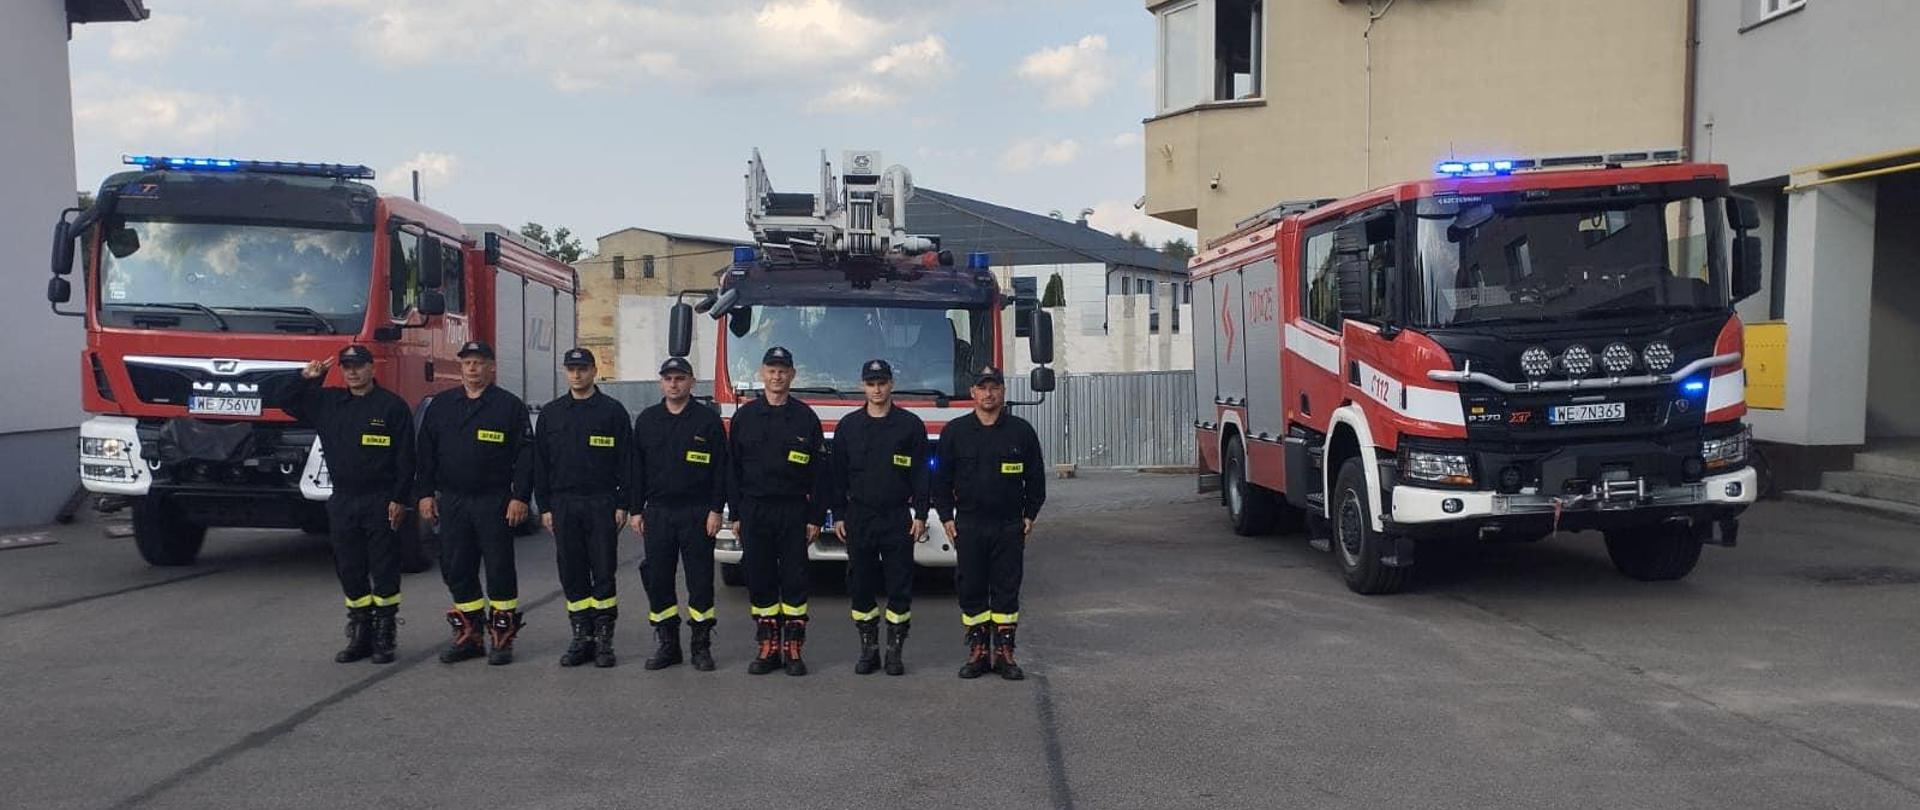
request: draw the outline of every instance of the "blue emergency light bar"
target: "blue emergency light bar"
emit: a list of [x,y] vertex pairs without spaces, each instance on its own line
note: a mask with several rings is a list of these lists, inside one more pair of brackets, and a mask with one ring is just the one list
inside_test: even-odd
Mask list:
[[1515,161],[1506,159],[1485,161],[1443,161],[1436,165],[1436,173],[1445,176],[1488,176],[1510,174],[1515,168]]
[[1510,174],[1517,171],[1606,167],[1628,164],[1663,163],[1679,162],[1685,159],[1685,151],[1680,149],[1662,149],[1536,158],[1507,158],[1476,160],[1449,159],[1435,164],[1435,174],[1446,177],[1497,176]]
[[734,264],[745,264],[753,262],[756,257],[756,249],[752,247],[742,246],[735,246],[732,250],[732,259]]
[[968,260],[967,268],[973,270],[982,270],[990,268],[990,259],[989,254],[982,252],[970,252],[968,255]]
[[123,163],[151,170],[266,173],[362,180],[374,180],[375,174],[371,168],[363,165],[279,161],[245,160],[220,158],[137,155],[123,155]]

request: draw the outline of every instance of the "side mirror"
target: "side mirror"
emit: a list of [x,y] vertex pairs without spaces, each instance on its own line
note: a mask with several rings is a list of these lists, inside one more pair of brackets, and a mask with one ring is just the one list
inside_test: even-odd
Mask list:
[[47,287],[47,298],[50,303],[55,305],[68,302],[71,298],[72,291],[70,282],[64,277],[57,276],[49,279]]
[[1054,391],[1056,387],[1055,371],[1051,368],[1042,366],[1030,370],[1029,384],[1032,391],[1038,393],[1045,393]]
[[415,308],[420,314],[431,317],[446,314],[446,301],[443,293],[437,290],[424,290],[420,294]]
[[687,357],[692,350],[693,306],[683,303],[675,303],[670,307],[668,349],[669,355],[675,357]]
[[1371,299],[1370,280],[1365,259],[1365,223],[1350,223],[1339,227],[1335,234],[1334,257],[1339,309],[1342,318],[1360,318],[1367,314],[1368,303]]
[[1762,284],[1761,239],[1757,236],[1739,236],[1732,242],[1732,294],[1735,301],[1743,300],[1759,292]]
[[1043,365],[1054,361],[1054,337],[1051,313],[1036,309],[1031,313],[1032,325],[1029,336],[1030,357],[1033,363]]
[[1739,197],[1730,197],[1727,210],[1728,225],[1736,230],[1741,231],[1751,230],[1759,227],[1760,223],[1757,204],[1752,200]]
[[63,217],[54,227],[51,263],[51,272],[57,276],[64,276],[71,272],[75,253],[74,236],[69,222]]
[[450,252],[457,256],[457,249],[449,251],[443,243],[431,236],[424,236],[420,244],[420,285],[427,289],[437,289],[443,286],[445,281],[445,268]]

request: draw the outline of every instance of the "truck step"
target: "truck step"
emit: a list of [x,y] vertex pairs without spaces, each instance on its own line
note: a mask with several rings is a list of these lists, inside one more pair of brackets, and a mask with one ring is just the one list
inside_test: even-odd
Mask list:
[[1857,470],[1823,472],[1821,479],[1821,490],[1851,496],[1920,506],[1920,478]]

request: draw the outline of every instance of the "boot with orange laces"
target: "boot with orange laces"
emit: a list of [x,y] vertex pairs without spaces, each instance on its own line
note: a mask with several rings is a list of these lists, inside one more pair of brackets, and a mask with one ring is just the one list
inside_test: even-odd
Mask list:
[[1000,624],[995,627],[993,642],[993,667],[1006,680],[1024,680],[1024,672],[1014,659],[1016,624]]
[[807,619],[802,618],[787,618],[784,622],[782,653],[786,675],[792,676],[803,676],[807,674],[807,668],[802,658],[802,650],[805,640]]
[[512,644],[517,633],[524,624],[524,619],[516,609],[496,609],[491,610],[491,620],[488,627],[488,634],[492,649],[488,654],[488,664],[493,665],[503,665],[511,663],[513,659]]
[[456,608],[448,610],[446,617],[453,631],[453,640],[449,647],[440,654],[440,661],[446,665],[486,655],[484,636],[485,617],[483,610],[463,611]]
[[780,667],[782,646],[780,622],[777,618],[763,617],[756,620],[757,656],[749,665],[748,673],[756,675],[766,674]]
[[983,623],[967,627],[965,639],[968,647],[968,658],[959,671],[959,678],[974,680],[992,669],[989,649],[989,627]]

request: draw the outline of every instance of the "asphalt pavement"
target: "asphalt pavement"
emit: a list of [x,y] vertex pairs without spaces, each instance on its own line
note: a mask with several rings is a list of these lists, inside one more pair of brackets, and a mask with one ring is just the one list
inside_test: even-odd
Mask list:
[[1920,807],[1920,527],[1821,506],[1768,502],[1750,511],[1737,549],[1710,548],[1690,579],[1642,584],[1614,574],[1596,534],[1564,535],[1535,544],[1425,551],[1414,591],[1390,597],[1357,597],[1340,584],[1332,558],[1295,537],[1236,538],[1216,502],[1194,494],[1191,477],[1110,473],[1057,482],[1029,551],[1020,654],[1030,679],[958,681],[962,633],[950,588],[918,599],[906,677],[853,675],[854,633],[832,570],[818,577],[805,678],[745,674],[752,643],[743,590],[722,587],[714,674],[681,666],[650,674],[636,538],[624,535],[619,668],[558,668],[567,635],[548,537],[518,543],[523,602],[532,612],[512,667],[437,663],[446,598],[437,570],[407,577],[398,663],[334,665],[344,615],[323,539],[292,532],[216,530],[195,567],[152,569],[95,517],[45,531],[60,542],[0,552],[0,806],[29,808],[204,807],[1282,807]]

